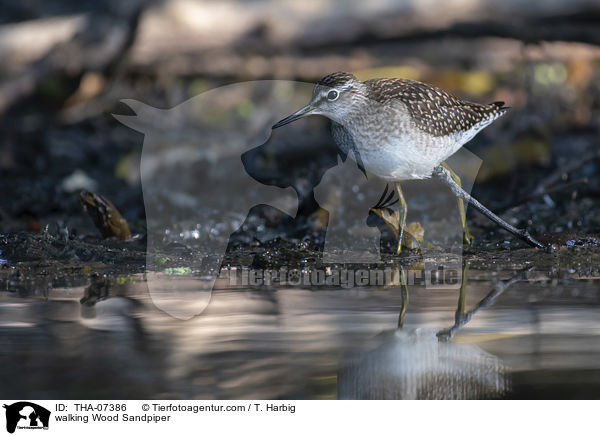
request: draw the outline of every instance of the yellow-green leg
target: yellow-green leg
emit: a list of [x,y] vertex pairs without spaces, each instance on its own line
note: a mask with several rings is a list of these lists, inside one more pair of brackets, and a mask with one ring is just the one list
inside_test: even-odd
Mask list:
[[395,188],[399,198],[399,210],[398,231],[397,254],[401,253],[402,246],[402,242],[403,234],[405,229],[407,216],[407,205],[400,184],[396,182]]
[[[457,196],[457,203],[459,216],[461,224],[463,231],[463,241],[469,245],[473,242],[473,237],[470,233],[468,229],[466,218],[466,213],[464,205],[463,199]],[[461,187],[462,187],[460,178],[445,162],[441,162],[443,167],[448,170],[453,180]]]
[[457,308],[455,312],[455,321],[452,327],[441,330],[437,333],[437,337],[442,341],[449,341],[460,327],[468,322],[473,312],[465,313],[466,291],[466,287],[468,279],[468,272],[470,264],[465,262],[462,269],[462,281],[460,287]]
[[404,320],[408,305],[408,291],[406,283],[404,283],[404,279],[401,285],[401,287],[402,303],[398,320],[398,328],[402,328],[404,323]]
[[459,297],[457,307],[455,314],[455,323],[459,323],[464,315],[465,311],[466,291],[465,291],[468,278],[468,272],[470,264],[465,262],[462,272],[462,281],[460,286]]
[[389,208],[372,208],[371,211],[377,215],[393,230],[394,234],[397,238],[397,254],[401,253],[403,235],[406,226],[407,212],[407,206],[400,184],[395,183],[395,189],[398,195],[398,201],[399,205],[398,210],[393,210]]

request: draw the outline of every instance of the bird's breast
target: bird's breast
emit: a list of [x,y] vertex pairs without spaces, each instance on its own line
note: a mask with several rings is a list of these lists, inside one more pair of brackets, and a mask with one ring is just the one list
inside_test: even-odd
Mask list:
[[390,122],[380,123],[376,122],[364,123],[355,123],[333,129],[335,140],[339,147],[346,153],[353,148],[358,151],[366,170],[388,180],[403,180],[429,178],[434,167],[456,151],[457,137],[434,137],[415,126],[408,118],[396,117]]

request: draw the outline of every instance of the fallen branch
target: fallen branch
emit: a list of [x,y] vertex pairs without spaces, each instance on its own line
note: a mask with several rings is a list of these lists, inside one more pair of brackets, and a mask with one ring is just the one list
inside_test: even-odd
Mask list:
[[56,44],[47,54],[33,64],[23,72],[3,82],[0,86],[0,116],[12,106],[22,99],[28,97],[36,91],[41,83],[50,77],[57,75],[80,76],[87,71],[92,71],[104,74],[111,74],[118,70],[123,64],[124,60],[134,41],[143,8],[141,2],[138,7],[133,9],[129,16],[124,17],[120,16],[91,17],[81,31],[75,34],[71,40]]

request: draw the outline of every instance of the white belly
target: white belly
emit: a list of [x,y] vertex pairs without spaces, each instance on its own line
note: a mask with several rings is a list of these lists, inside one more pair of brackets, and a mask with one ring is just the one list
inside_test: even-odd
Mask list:
[[[367,171],[387,180],[395,181],[430,178],[434,168],[458,150],[462,144],[458,144],[455,138],[433,138],[428,134],[406,135],[390,132],[390,136],[379,138],[374,138],[358,134],[353,135],[353,142]],[[348,153],[346,144],[338,143]],[[354,153],[350,152],[350,156],[354,159]]]
[[376,129],[371,129],[358,125],[345,128],[335,122],[332,126],[332,132],[338,146],[356,160],[354,154],[350,149],[354,146],[358,151],[363,164],[366,170],[386,180],[395,181],[429,178],[435,168],[457,151],[489,122],[481,123],[466,132],[459,132],[447,136],[435,137],[417,128],[409,121],[404,121],[399,117],[399,122]]

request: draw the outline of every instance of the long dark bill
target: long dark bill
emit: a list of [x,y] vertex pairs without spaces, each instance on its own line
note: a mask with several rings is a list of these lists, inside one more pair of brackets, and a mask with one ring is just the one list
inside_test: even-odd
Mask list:
[[309,115],[311,114],[313,109],[309,106],[305,106],[296,112],[281,120],[272,126],[272,129],[275,129]]

